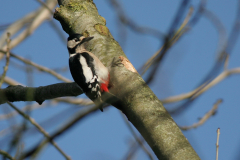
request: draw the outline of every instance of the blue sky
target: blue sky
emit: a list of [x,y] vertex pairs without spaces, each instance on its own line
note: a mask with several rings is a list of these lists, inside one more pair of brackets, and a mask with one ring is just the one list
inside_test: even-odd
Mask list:
[[[209,119],[204,125],[192,130],[183,132],[191,144],[199,155],[201,159],[208,160],[215,158],[216,129],[220,127],[221,131],[220,138],[219,159],[236,159],[240,140],[240,130],[238,125],[240,121],[239,112],[240,96],[240,74],[229,77],[212,88],[195,100],[191,107],[180,115],[173,117],[178,125],[190,125],[198,121],[198,118],[203,116],[206,112],[210,110],[217,99],[222,98],[224,102],[219,107],[217,114]],[[161,99],[171,96],[189,92],[195,88],[212,67],[217,57],[219,35],[212,23],[206,17],[201,17],[198,23],[185,34],[169,51],[156,76],[154,81],[150,86],[156,95]],[[127,128],[119,111],[112,107],[110,107],[103,112],[97,112],[80,121],[76,126],[58,139],[56,141],[63,150],[74,159],[102,159],[106,160],[118,159],[122,159],[129,149],[130,142],[135,140]],[[53,69],[68,66],[68,56],[66,45],[62,42],[48,22],[44,22],[29,38],[11,51],[16,54]],[[136,33],[126,27],[122,27],[118,22],[116,13],[111,5],[106,1],[95,1],[99,14],[105,18],[107,22],[107,26],[115,39],[119,42],[127,56],[135,67],[139,69],[144,63],[149,58],[159,49],[161,42],[157,39],[148,35],[144,35]],[[160,1],[133,0],[133,1],[122,0],[121,3],[126,15],[130,18],[137,24],[153,28],[162,32],[167,33],[181,1],[170,0]],[[39,3],[33,0],[17,1],[5,1],[0,7],[0,25],[11,23],[39,7]],[[61,122],[70,118],[79,110],[76,106],[70,105],[62,104],[52,107],[48,107],[34,111],[31,116],[40,123],[52,116],[61,112],[65,113],[47,125],[43,125],[50,134],[55,129],[60,126]],[[214,13],[220,20],[224,26],[228,35],[232,29],[236,15],[238,2],[236,1],[218,0],[212,0],[207,2],[207,9]],[[48,74],[34,70],[33,75],[34,77],[33,86],[42,86],[61,82]],[[237,67],[240,67],[240,45],[238,40],[232,51],[229,61],[229,69]],[[11,77],[21,83],[26,84],[27,80],[27,74],[20,69],[10,66],[7,76]],[[50,157],[52,159],[64,159],[50,144],[38,159],[46,159]],[[43,137],[37,132],[25,134],[26,141],[25,148],[30,148]],[[143,160],[147,159],[146,155],[140,148],[136,155],[136,159]],[[8,126],[8,122],[0,122],[0,130]],[[180,103],[164,105],[168,110]],[[191,1],[191,5],[197,10],[198,1]],[[69,71],[61,73],[68,78],[72,79]],[[26,105],[25,103],[14,103],[17,107],[22,107]],[[122,38],[120,29],[125,30],[126,36]],[[22,65],[19,61],[12,59],[12,62]],[[0,60],[1,69],[6,62]],[[16,117],[18,122],[22,121],[22,117]],[[58,21],[54,20],[59,27],[61,27]],[[0,145],[1,150],[6,148]],[[4,114],[3,109],[0,114]]]

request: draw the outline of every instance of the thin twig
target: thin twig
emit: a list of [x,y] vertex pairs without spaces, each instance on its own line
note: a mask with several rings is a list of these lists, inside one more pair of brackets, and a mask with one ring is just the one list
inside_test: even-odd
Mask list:
[[212,12],[209,10],[205,8],[202,9],[202,14],[211,22],[218,32],[219,33],[219,37],[218,40],[219,38],[218,47],[219,49],[217,51],[219,55],[218,56],[218,61],[222,61],[224,57],[225,60],[225,56],[228,54],[225,52],[227,45],[227,32],[223,24],[219,18]]
[[[35,63],[29,60],[19,56],[13,53],[10,53],[11,57],[13,57],[25,63],[26,64],[30,65],[34,67],[40,71],[43,71],[48,73],[52,75],[58,79],[63,81],[66,82],[72,82],[72,81],[66,78],[54,71],[48,68]],[[4,53],[5,54],[7,53],[3,50],[0,50],[0,52]]]
[[190,0],[182,0],[181,4],[180,5],[173,21],[170,27],[168,35],[170,39],[172,36],[173,36],[176,29],[179,25],[181,20],[182,20],[183,17],[185,12],[187,9],[188,5],[190,2]]
[[15,106],[13,104],[9,102],[6,102],[15,110],[27,120],[35,126],[49,141],[67,160],[70,160],[71,158],[65,154],[63,150],[60,148],[58,148],[60,147],[56,144],[57,143],[52,140],[51,139],[50,135],[37,123],[36,123],[34,119],[33,119],[29,116],[25,114],[25,113],[20,110]]
[[66,45],[66,41],[67,41],[66,37],[62,29],[57,25],[55,21],[51,20],[50,19],[49,23],[53,29],[57,34],[63,43],[65,45]]
[[218,160],[219,146],[219,142],[220,132],[220,128],[218,128],[217,131],[217,136],[216,149],[216,160]]
[[47,4],[40,0],[37,0],[39,3],[47,9],[48,9],[51,14],[55,14],[54,13],[47,5]]
[[195,98],[203,93],[215,85],[219,83],[226,78],[233,74],[240,74],[240,67],[229,70],[226,70],[224,71],[206,85],[204,84],[201,86],[197,88],[190,92],[182,94],[175,96],[174,96],[161,100],[163,104],[164,103],[171,103],[183,100],[189,98]]
[[0,154],[7,158],[11,160],[15,160],[15,158],[14,158],[9,154],[6,152],[2,150],[0,150]]
[[[44,21],[49,19],[51,15],[48,10],[44,7],[41,7],[38,12],[38,13],[33,20],[30,25],[19,34],[18,35],[16,38],[12,39],[11,45],[10,48],[12,49],[22,42],[24,40],[34,32]],[[49,8],[52,9],[56,6],[57,2],[58,1],[52,0],[47,0],[47,2],[46,3]],[[6,46],[5,46],[1,49],[5,51],[6,50]]]
[[51,135],[51,137],[44,140],[39,143],[39,144],[35,146],[27,152],[23,154],[23,158],[26,158],[32,155],[37,151],[43,146],[49,142],[49,141],[57,138],[67,131],[72,127],[78,123],[76,122],[78,122],[91,113],[92,113],[99,110],[99,107],[97,106],[93,106],[91,107],[85,108],[77,113],[75,117],[71,120],[66,123],[63,123],[66,125],[62,126],[61,127],[61,128]]
[[[91,100],[82,98],[57,98],[50,101],[51,104],[55,104],[60,102],[65,103],[84,106],[92,105],[94,103]],[[29,111],[35,110],[37,109],[46,107],[49,104],[44,104],[40,105],[37,103],[36,103],[32,105],[28,105],[22,108],[22,111],[31,110]],[[18,113],[17,111],[13,111],[11,112],[6,114],[0,115],[0,121],[3,120],[11,118],[19,114]]]
[[[4,83],[8,84],[9,85],[20,85],[25,86],[19,82],[18,82],[15,80],[7,76],[5,76],[4,79]],[[1,79],[1,75],[0,77]]]
[[57,102],[61,102],[71,104],[85,106],[92,105],[94,104],[91,100],[83,98],[56,98],[52,100],[54,102],[52,103]]
[[141,147],[143,150],[148,156],[151,160],[155,160],[154,159],[152,155],[144,145],[142,141],[138,138],[138,136],[135,132],[132,127],[129,123],[126,117],[124,116],[126,115],[121,114],[123,118],[125,123],[129,129],[135,139]]
[[236,43],[240,33],[240,24],[239,26],[240,22],[240,0],[238,0],[237,11],[236,17],[233,27],[230,32],[230,34],[228,40],[228,45],[226,49],[226,51],[229,55],[231,53],[234,47],[235,45],[236,47]]
[[[193,10],[192,6],[191,8],[190,6],[189,11],[183,22],[177,31],[173,36],[169,42],[169,47],[170,47],[178,41],[183,34],[184,33],[186,32],[187,25],[191,16],[192,16]],[[153,56],[149,59],[148,60],[143,66],[141,70],[142,70],[141,76],[142,75],[146,73],[146,72],[154,62],[157,56],[161,53],[163,49],[166,44],[164,44]]]
[[[232,49],[236,43],[237,37],[238,39],[240,29],[239,25],[240,21],[240,0],[238,2],[237,10],[237,14],[235,22],[233,27],[230,33],[228,40],[223,40],[223,44],[222,45],[220,41],[219,44],[222,48],[219,52],[218,59],[213,66],[213,67],[210,71],[200,83],[201,86],[204,82],[206,86],[207,84],[208,86],[208,82],[219,74],[222,69],[223,68],[227,58],[227,55],[230,55],[232,50]],[[214,14],[207,10],[202,6],[201,13],[202,13],[211,21],[218,31],[221,38],[219,39],[225,39],[226,35],[227,35],[224,27],[219,19]],[[185,108],[189,105],[184,104],[184,108]],[[189,100],[187,103],[190,102]]]
[[109,0],[109,1],[114,8],[117,13],[118,17],[118,18],[123,25],[125,25],[134,31],[142,34],[148,34],[153,36],[159,39],[166,37],[164,36],[166,35],[161,32],[157,30],[147,27],[142,27],[137,24],[131,19],[124,14],[125,13],[126,13],[122,7],[117,0]]
[[[28,105],[22,108],[22,111],[31,110],[38,109],[39,108],[43,108],[47,105],[45,104],[40,105],[36,103],[37,104],[29,105]],[[18,113],[17,111],[13,111],[11,112],[6,114],[0,115],[0,121],[3,120],[11,118],[19,114]]]
[[[135,141],[131,141],[131,144],[130,144],[128,152],[126,154],[122,159],[123,160],[130,160],[135,159],[133,157],[137,151],[140,147],[137,141],[133,140]],[[143,137],[141,140],[144,141]]]
[[201,17],[201,14],[204,7],[205,9],[206,3],[207,5],[207,0],[200,0],[200,2],[198,6],[198,8],[195,14],[192,18],[190,22],[189,23],[189,27],[193,28],[195,24],[196,26],[197,23],[197,21],[198,23]]
[[[22,29],[33,20],[34,16],[35,18],[39,11],[39,10],[32,12],[21,18],[13,23],[4,31],[0,37],[0,48],[2,48],[5,44],[6,39],[7,37],[7,33],[10,32],[12,36],[13,36]],[[1,60],[1,56],[0,58]]]
[[225,60],[224,66],[224,70],[227,70],[229,62],[229,56],[228,54]]
[[172,23],[169,30],[168,34],[165,38],[165,41],[162,47],[162,49],[159,54],[154,60],[152,63],[152,69],[149,74],[149,75],[146,80],[146,84],[150,84],[154,78],[158,70],[160,65],[167,53],[167,52],[172,45],[171,39],[173,38],[176,32],[176,28],[178,27],[181,20],[188,6],[189,0],[182,0],[182,3],[180,5],[176,15],[173,22]]
[[1,77],[0,82],[0,89],[4,81],[4,77],[6,76],[6,73],[8,69],[10,57],[10,40],[11,42],[10,38],[10,34],[8,31],[7,36],[7,41],[6,39],[7,43],[7,47],[6,58],[6,64],[4,68],[4,71]]
[[194,125],[188,126],[183,126],[181,127],[180,125],[180,129],[184,130],[188,130],[191,129],[196,128],[204,124],[209,118],[215,114],[218,108],[218,106],[221,102],[222,104],[222,99],[219,99],[213,106],[211,110],[206,113],[198,122],[193,124]]

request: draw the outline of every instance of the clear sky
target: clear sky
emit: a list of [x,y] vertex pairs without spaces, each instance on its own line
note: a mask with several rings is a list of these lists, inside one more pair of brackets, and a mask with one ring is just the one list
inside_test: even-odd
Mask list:
[[[181,114],[173,117],[177,124],[181,126],[191,125],[211,109],[213,105],[219,98],[223,98],[223,103],[219,105],[218,112],[203,125],[195,129],[188,131],[183,131],[186,137],[199,155],[202,160],[211,160],[215,158],[216,150],[216,146],[217,128],[221,129],[220,139],[219,158],[224,160],[239,159],[240,157],[239,153],[240,131],[239,125],[240,121],[240,82],[240,76],[237,74],[229,77],[210,89],[202,95],[185,111]],[[153,82],[150,86],[156,95],[161,99],[171,96],[189,92],[197,86],[211,69],[218,55],[217,53],[221,47],[218,45],[219,35],[216,29],[208,18],[202,16],[197,24],[192,28],[170,49]],[[134,139],[127,127],[119,111],[112,107],[110,107],[102,113],[96,112],[81,121],[74,127],[56,141],[63,150],[74,159],[94,160],[103,160],[123,159],[127,153]],[[107,0],[103,1],[94,0],[100,15],[106,19],[107,25],[113,36],[120,44],[128,57],[137,70],[144,64],[144,62],[154,54],[160,47],[162,41],[152,36],[144,35],[134,32],[130,29],[119,24],[116,13],[114,9]],[[44,22],[29,38],[11,51],[16,54],[53,69],[57,68],[68,67],[68,53],[65,45],[48,22]],[[136,24],[153,28],[166,34],[174,18],[181,1],[171,0],[160,1],[134,0],[131,1],[123,0],[120,2],[125,12],[125,15],[132,19]],[[50,133],[59,127],[62,122],[71,117],[80,109],[72,105],[61,104],[54,107],[48,107],[34,111],[31,116],[39,122]],[[0,25],[9,24],[19,19],[39,7],[39,3],[34,0],[27,0],[21,1],[10,0],[2,2],[0,6]],[[217,16],[224,26],[228,37],[233,26],[236,16],[238,2],[231,0],[212,0],[207,2],[206,8]],[[10,69],[6,75],[25,85],[28,79],[26,73],[13,65],[24,65],[20,62],[12,58]],[[34,70],[33,75],[33,86],[37,87],[62,82],[45,73]],[[231,53],[229,60],[229,69],[240,67],[240,44],[238,40]],[[49,159],[65,159],[49,144],[39,158],[40,160]],[[26,140],[25,149],[29,148],[38,142],[43,137],[36,131],[34,132],[28,132],[25,136]],[[145,153],[139,148],[135,158],[138,160],[143,160],[148,159]],[[0,137],[0,149],[6,149],[3,144],[6,144],[7,140]],[[0,121],[0,130],[9,125],[8,121]],[[163,105],[169,110],[182,103]],[[55,120],[44,122],[53,115],[61,113]],[[72,80],[69,70],[60,73]],[[191,4],[196,12],[198,3],[199,2],[192,0]],[[21,107],[26,105],[26,103],[14,103],[16,106]],[[4,67],[5,61],[0,61],[0,68]],[[22,122],[22,117],[17,117],[17,123]],[[53,20],[60,27],[59,21]],[[0,114],[5,113],[1,107]],[[68,35],[64,32],[66,39]],[[4,31],[0,29],[0,34]]]

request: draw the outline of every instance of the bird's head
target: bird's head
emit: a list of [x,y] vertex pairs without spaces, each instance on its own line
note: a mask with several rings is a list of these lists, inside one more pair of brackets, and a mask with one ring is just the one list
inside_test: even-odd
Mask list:
[[83,35],[79,34],[73,34],[69,36],[67,40],[68,40],[67,45],[68,50],[70,54],[73,53],[75,53],[78,48],[81,47],[83,48],[81,49],[85,49],[83,44],[86,42],[87,42],[94,38],[95,37],[84,37]]

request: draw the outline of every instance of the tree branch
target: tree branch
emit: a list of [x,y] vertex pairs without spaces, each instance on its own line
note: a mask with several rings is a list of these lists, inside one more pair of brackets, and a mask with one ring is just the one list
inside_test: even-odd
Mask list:
[[[50,69],[44,66],[42,66],[31,61],[15,54],[14,53],[10,53],[10,56],[19,60],[26,64],[30,65],[34,67],[40,71],[43,71],[48,73],[52,75],[58,79],[63,81],[66,82],[70,82],[72,81],[68,79],[59,74],[53,70]],[[4,52],[6,51],[0,49],[0,53],[8,54],[6,53],[8,52]]]
[[218,128],[217,131],[217,136],[216,149],[216,160],[218,160],[219,146],[219,140],[220,132],[220,128]]
[[72,159],[71,158],[65,154],[63,150],[52,140],[49,138],[51,138],[49,134],[37,123],[36,123],[34,119],[33,119],[29,116],[20,110],[12,104],[8,102],[9,105],[21,115],[32,124],[48,139],[49,139],[49,141],[63,156],[68,160]]
[[0,89],[4,81],[4,77],[6,76],[6,73],[8,69],[10,58],[10,40],[11,42],[10,38],[10,34],[8,31],[7,36],[7,40],[6,38],[7,43],[7,47],[6,58],[6,64],[4,68],[4,71],[0,79]]
[[88,115],[91,113],[94,113],[99,110],[99,107],[97,106],[93,106],[86,108],[80,111],[70,120],[69,120],[62,126],[56,131],[53,133],[49,139],[45,139],[43,140],[38,144],[25,153],[23,153],[22,158],[26,158],[34,154],[43,146],[49,142],[51,140],[57,139],[59,137],[68,131],[69,131],[69,129],[76,125],[79,121],[83,119]]
[[0,89],[0,104],[6,103],[8,101],[12,102],[21,101],[35,101],[40,104],[41,104],[46,100],[60,97],[69,96],[77,96],[83,93],[82,91],[75,82],[71,82],[73,83],[59,83],[46,86],[34,87],[25,87],[20,85],[14,86],[10,86],[4,89]]
[[14,158],[9,154],[6,152],[2,150],[0,150],[0,154],[7,158],[11,160],[15,160],[15,158]]
[[194,125],[188,126],[181,126],[180,128],[183,130],[188,130],[199,127],[199,126],[204,124],[208,119],[214,115],[215,115],[216,112],[218,108],[218,106],[221,102],[222,104],[222,99],[219,99],[213,106],[211,110],[206,113],[198,122],[193,124]]

